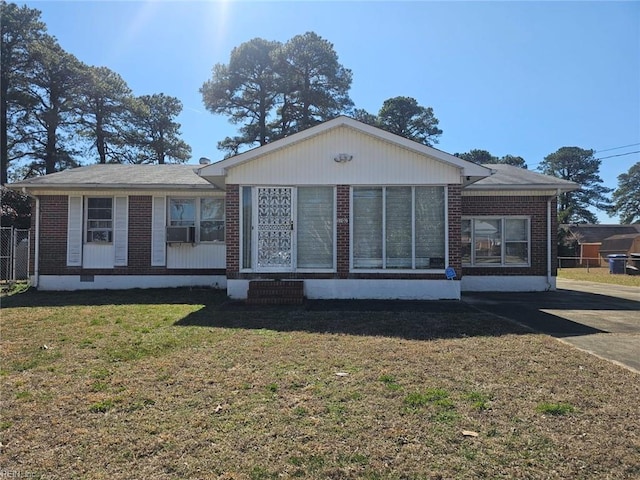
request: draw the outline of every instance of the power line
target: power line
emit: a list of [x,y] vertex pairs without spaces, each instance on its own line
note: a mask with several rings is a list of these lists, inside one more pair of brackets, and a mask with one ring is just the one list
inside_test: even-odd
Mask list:
[[[619,157],[640,153],[640,149],[636,151],[628,152],[620,154],[609,155],[609,156],[595,158],[595,160],[600,160],[612,158],[617,157]],[[538,166],[543,162],[539,162],[534,164],[530,164],[531,167],[536,167]]]
[[636,150],[638,151],[634,151],[620,154],[613,155],[597,158],[597,160],[601,160],[615,157],[619,157],[633,154],[638,153],[640,153],[640,150]]
[[593,152],[595,153],[598,153],[625,148],[629,147],[634,146],[640,145],[640,143],[635,143],[633,144],[632,144],[616,147],[601,150],[597,150]]

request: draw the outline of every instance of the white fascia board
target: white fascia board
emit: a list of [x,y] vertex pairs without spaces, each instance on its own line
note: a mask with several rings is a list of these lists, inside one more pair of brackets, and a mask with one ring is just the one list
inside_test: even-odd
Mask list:
[[425,155],[460,169],[462,176],[481,177],[487,177],[492,174],[492,170],[488,168],[459,158],[447,153],[366,124],[345,116],[341,116],[287,137],[253,149],[230,158],[204,166],[195,171],[202,177],[224,177],[228,169],[250,161],[256,158],[305,140],[342,126],[348,127],[360,132],[402,147],[420,154]]
[[464,188],[464,190],[472,191],[488,191],[488,192],[505,190],[516,191],[530,190],[551,191],[555,194],[577,190],[581,187],[577,184],[572,185],[548,184],[511,184],[483,185],[473,184]]

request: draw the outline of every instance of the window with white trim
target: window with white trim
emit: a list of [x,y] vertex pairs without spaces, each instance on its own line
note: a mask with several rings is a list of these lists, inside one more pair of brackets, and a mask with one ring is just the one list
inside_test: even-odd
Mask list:
[[297,267],[313,269],[334,269],[334,187],[309,187],[298,187],[297,192]]
[[352,193],[352,253],[354,269],[444,269],[446,252],[445,189],[441,186],[394,186],[392,187],[354,187]]
[[169,211],[168,218],[168,226],[176,226],[195,227],[196,233],[196,238],[198,242],[218,242],[220,243],[225,241],[225,206],[223,198],[201,197],[203,198],[185,198],[176,197],[169,198],[168,207]]
[[463,265],[482,266],[528,266],[530,262],[530,219],[526,217],[475,217],[462,219],[462,261]]
[[86,200],[86,243],[112,243],[113,239],[113,198],[109,197],[88,197]]

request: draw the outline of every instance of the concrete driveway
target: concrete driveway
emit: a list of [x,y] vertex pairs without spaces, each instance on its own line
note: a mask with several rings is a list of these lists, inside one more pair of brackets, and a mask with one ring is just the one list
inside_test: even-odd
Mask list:
[[502,293],[472,292],[463,293],[463,301],[481,310],[513,320],[534,330],[554,336],[571,345],[640,373],[640,288],[557,279],[557,291],[550,292]]

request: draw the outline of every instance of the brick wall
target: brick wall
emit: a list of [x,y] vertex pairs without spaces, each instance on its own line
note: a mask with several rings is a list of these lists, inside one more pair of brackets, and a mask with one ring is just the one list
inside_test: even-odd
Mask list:
[[336,214],[337,222],[336,248],[337,254],[337,277],[342,279],[349,278],[350,258],[350,185],[337,185],[337,192]]
[[240,190],[239,185],[234,184],[230,185],[226,185],[225,211],[226,233],[225,232],[226,250],[226,274],[229,279],[238,278],[238,274],[240,267],[240,239],[239,235],[240,231]]
[[[67,243],[68,201],[68,196],[52,196],[40,196],[40,240],[39,257],[40,255],[39,273],[47,275],[65,274],[67,269],[66,265]],[[37,241],[34,231],[34,240]]]
[[142,271],[150,269],[151,259],[151,242],[152,220],[152,196],[129,196],[129,203],[128,249],[128,267],[132,270]]
[[[547,271],[547,197],[541,196],[471,196],[462,198],[462,216],[515,215],[530,215],[531,237],[530,251],[531,267],[463,267],[463,275],[532,275],[537,276],[546,275]],[[557,244],[555,234],[552,239],[552,275],[556,276],[557,258]],[[551,205],[552,213],[552,221],[551,232],[557,232],[556,202],[554,198]]]
[[456,276],[460,278],[462,273],[461,256],[461,216],[462,212],[461,191],[461,185],[448,185],[447,190],[447,204],[448,238],[449,248],[448,265],[454,268],[456,272]]

